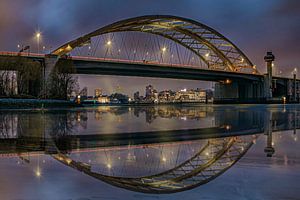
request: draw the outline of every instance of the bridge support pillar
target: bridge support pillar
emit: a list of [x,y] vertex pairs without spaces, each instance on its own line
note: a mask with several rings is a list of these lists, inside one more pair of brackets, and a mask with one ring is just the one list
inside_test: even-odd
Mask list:
[[58,56],[54,55],[46,55],[45,59],[44,57],[44,62],[43,79],[43,90],[45,95],[46,95],[47,87],[47,82],[51,73],[55,66],[59,58]]
[[262,101],[263,97],[263,83],[261,80],[260,82],[254,81],[235,81],[231,82],[224,82],[216,83],[215,86],[215,91],[214,95],[215,103],[258,103]]

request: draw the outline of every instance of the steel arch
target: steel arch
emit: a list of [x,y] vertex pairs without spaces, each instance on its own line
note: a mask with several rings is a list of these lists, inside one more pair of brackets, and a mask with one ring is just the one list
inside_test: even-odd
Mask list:
[[93,37],[114,32],[124,32],[128,31],[143,32],[162,36],[175,42],[195,53],[202,60],[207,64],[208,68],[212,69],[228,71],[241,71],[244,69],[252,70],[250,72],[255,74],[258,73],[255,67],[243,52],[235,45],[225,37],[215,30],[203,24],[193,20],[176,16],[162,15],[151,15],[147,16],[144,16],[127,19],[105,26],[97,30],[78,38],[63,45],[51,53],[60,56],[64,55],[70,52],[75,48],[81,46],[87,42]]
[[[179,192],[191,189],[208,182],[214,179],[223,173],[235,164],[248,150],[252,146],[253,142],[256,138],[256,136],[244,136],[242,137],[235,137],[215,139],[209,140],[207,144],[202,148],[192,157],[174,168],[158,174],[143,177],[131,178],[111,176],[105,175],[92,171],[90,166],[86,163],[79,162],[73,160],[65,154],[60,153],[59,149],[57,154],[52,155],[53,158],[66,165],[82,172],[90,176],[115,186],[134,191],[146,193],[155,193],[159,194],[164,193],[172,193]],[[209,149],[209,155],[206,154]]]

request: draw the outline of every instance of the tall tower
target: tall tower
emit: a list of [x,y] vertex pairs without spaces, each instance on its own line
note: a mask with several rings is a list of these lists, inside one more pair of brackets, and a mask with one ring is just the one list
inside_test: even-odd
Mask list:
[[271,53],[273,52],[267,52],[267,54],[264,58],[265,61],[267,66],[267,75],[265,77],[265,97],[270,100],[272,97],[272,69],[273,61],[275,60],[275,56]]

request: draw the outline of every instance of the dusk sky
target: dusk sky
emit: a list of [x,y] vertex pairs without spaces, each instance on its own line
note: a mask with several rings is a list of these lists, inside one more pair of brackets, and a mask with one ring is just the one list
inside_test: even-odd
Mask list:
[[[296,67],[300,67],[300,43],[297,38],[300,34],[300,0],[270,0],[266,1],[258,0],[209,0],[205,1],[195,0],[163,0],[142,1],[138,0],[74,0],[70,1],[64,0],[0,0],[0,51],[17,51],[17,44],[36,45],[33,37],[35,31],[39,29],[42,33],[43,39],[42,44],[48,48],[55,48],[68,41],[106,25],[122,19],[144,15],[174,15],[193,19],[214,28],[228,38],[242,50],[258,68],[261,72],[265,72],[263,57],[267,51],[272,51],[276,57],[275,67],[280,68],[287,76]],[[211,87],[212,83],[205,83],[197,81],[184,81],[180,80],[116,77],[94,76],[80,76],[81,87],[88,86],[90,94],[95,87],[103,88],[106,93],[111,93],[118,85],[122,86],[123,92],[131,95],[136,90],[143,91],[146,84],[153,84],[158,89],[175,89],[205,87]]]

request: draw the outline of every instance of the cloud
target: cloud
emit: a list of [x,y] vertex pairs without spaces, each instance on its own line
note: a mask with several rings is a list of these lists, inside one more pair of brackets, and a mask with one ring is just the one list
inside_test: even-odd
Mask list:
[[98,28],[121,19],[143,15],[156,14],[161,14],[176,15],[197,20],[212,27],[227,37],[246,53],[253,63],[257,65],[262,72],[264,69],[264,65],[263,56],[267,50],[271,50],[275,53],[277,65],[284,67],[288,70],[298,65],[299,59],[300,46],[298,40],[300,33],[300,1],[296,0],[275,0],[271,1],[251,0],[245,0],[241,1],[237,0],[201,0],[163,0],[144,1],[136,0],[88,0],[84,1],[80,0],[20,0],[8,1],[0,0],[0,11],[1,15],[0,22],[0,50],[15,50],[18,43],[35,45],[33,38],[33,33],[39,27],[43,33],[43,44],[54,48],[81,35],[92,31]]

